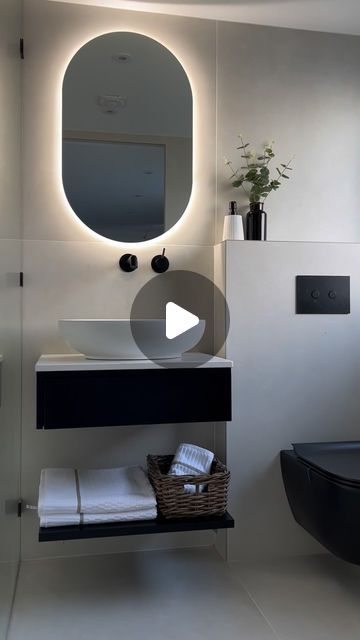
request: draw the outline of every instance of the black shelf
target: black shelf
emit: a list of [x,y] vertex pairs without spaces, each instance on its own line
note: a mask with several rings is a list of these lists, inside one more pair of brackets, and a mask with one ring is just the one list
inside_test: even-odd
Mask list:
[[84,539],[104,537],[147,534],[202,530],[234,528],[234,520],[227,511],[223,516],[219,516],[170,520],[162,519],[125,522],[72,526],[63,526],[43,528],[39,528],[39,542],[54,541],[59,541],[75,539]]

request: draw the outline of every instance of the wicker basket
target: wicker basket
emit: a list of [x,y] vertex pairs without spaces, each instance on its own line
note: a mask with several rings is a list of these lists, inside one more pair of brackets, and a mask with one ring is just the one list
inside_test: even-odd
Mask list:
[[[227,503],[227,496],[230,479],[230,473],[218,459],[214,458],[210,474],[204,474],[197,476],[167,476],[174,456],[170,455],[163,456],[147,455],[149,479],[155,491],[160,515],[168,519],[221,515],[225,514]],[[196,486],[196,493],[185,493],[184,484],[191,484]],[[206,485],[205,489],[200,492],[199,485]]]

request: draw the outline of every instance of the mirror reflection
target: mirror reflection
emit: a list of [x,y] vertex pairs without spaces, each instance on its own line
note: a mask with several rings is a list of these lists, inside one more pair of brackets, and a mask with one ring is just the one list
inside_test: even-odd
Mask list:
[[183,215],[190,197],[192,185],[192,96],[189,80],[181,64],[169,50],[151,38],[136,33],[116,32],[95,38],[80,49],[72,59],[65,74],[63,86],[63,185],[68,200],[75,213],[87,226],[100,235],[113,240],[125,242],[140,242],[158,237],[173,226]]

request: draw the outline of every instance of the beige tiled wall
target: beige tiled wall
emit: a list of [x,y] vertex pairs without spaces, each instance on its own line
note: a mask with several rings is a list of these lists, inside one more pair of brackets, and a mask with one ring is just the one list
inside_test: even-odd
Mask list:
[[[147,453],[172,453],[182,439],[213,448],[214,424],[177,425],[49,431],[35,431],[35,363],[41,353],[62,353],[70,351],[58,335],[57,322],[58,318],[83,317],[129,317],[132,301],[138,291],[154,274],[150,268],[150,260],[160,249],[159,245],[142,249],[139,269],[131,275],[121,272],[118,265],[119,248],[98,242],[46,241],[26,240],[24,245],[25,282],[24,293],[23,390],[23,465],[22,482],[24,499],[31,504],[36,504],[40,470],[47,466],[84,466],[95,467],[145,463]],[[37,540],[38,521],[35,512],[27,512],[23,519],[23,557],[77,553],[104,552],[152,546],[177,546],[209,542],[213,534],[176,536],[164,535],[157,538],[148,535],[144,540],[128,539],[67,543],[65,552],[63,544],[54,543],[38,545]],[[173,268],[185,268],[207,275],[212,272],[212,247],[173,246],[167,252]]]
[[[218,130],[217,160],[218,164],[218,201],[216,239],[221,240],[222,220],[228,199],[238,199],[242,205],[246,204],[240,189],[231,188],[222,156],[229,157],[237,167],[243,163],[236,148],[239,143],[238,132],[254,147],[270,139],[276,140],[274,148],[279,162],[286,162],[294,155],[292,178],[277,192],[269,196],[265,208],[268,213],[268,239],[284,241],[360,242],[360,219],[357,215],[360,125],[360,84],[358,80],[358,63],[360,56],[360,37],[348,36],[218,22],[217,124]],[[249,206],[242,206],[242,213],[247,211]]]
[[[213,272],[212,244],[214,236],[215,178],[215,24],[208,22],[142,14],[28,0],[25,5],[26,66],[24,96],[26,106],[24,124],[24,208],[25,216],[24,269],[25,273],[24,306],[23,429],[23,495],[29,503],[36,504],[40,469],[47,465],[110,466],[129,463],[144,463],[147,452],[171,452],[182,439],[213,447],[214,425],[171,425],[131,428],[38,432],[35,428],[35,362],[42,353],[65,352],[69,350],[57,334],[57,319],[69,317],[128,317],[133,299],[139,290],[154,274],[150,267],[151,258],[165,246],[173,269],[189,269],[211,277]],[[125,274],[119,270],[118,261],[125,249],[119,245],[98,241],[75,218],[62,192],[59,158],[61,135],[61,78],[68,62],[78,47],[91,37],[114,30],[136,31],[154,37],[171,49],[184,65],[193,87],[194,107],[194,190],[185,216],[186,222],[169,235],[164,245],[140,247],[136,251],[141,266],[134,274]],[[37,541],[38,522],[34,513],[26,513],[23,520],[23,557],[106,552],[115,550],[210,543],[213,537],[212,533],[153,536],[138,538],[86,541],[40,545]]]
[[[173,450],[178,441],[186,439],[213,447],[214,430],[212,425],[170,426],[42,432],[35,431],[35,387],[34,364],[41,353],[67,350],[58,336],[56,322],[60,317],[127,317],[137,291],[153,275],[149,266],[151,257],[165,245],[173,268],[189,269],[213,277],[213,241],[221,239],[222,219],[229,199],[238,198],[240,193],[230,188],[222,156],[237,159],[238,132],[258,144],[268,137],[277,139],[276,149],[281,160],[295,153],[294,178],[268,202],[270,240],[360,241],[360,227],[357,206],[358,142],[360,131],[358,112],[360,93],[357,82],[360,39],[355,38],[123,11],[39,0],[25,0],[24,149],[24,309],[23,498],[34,504],[41,467],[55,465],[106,465],[142,461],[147,452]],[[125,247],[98,241],[74,216],[63,194],[61,183],[60,150],[61,140],[61,79],[67,65],[75,51],[90,38],[114,30],[136,31],[157,39],[179,58],[190,78],[194,101],[194,185],[191,199],[181,224],[167,235],[165,244],[137,248],[141,267],[133,274],[121,274],[116,264]],[[23,518],[23,557],[100,552],[129,548],[205,543],[214,539],[207,533],[122,540],[37,544],[37,519],[31,512]],[[245,273],[237,271],[233,281],[237,284]]]
[[[279,453],[281,449],[291,449],[294,442],[309,442],[359,440],[360,397],[358,391],[360,383],[360,246],[356,244],[228,242],[216,247],[216,260],[225,262],[225,291],[232,319],[226,347],[226,356],[234,360],[233,379],[233,420],[227,429],[227,458],[229,466],[237,471],[232,476],[230,510],[239,526],[228,534],[228,552],[230,561],[249,560],[281,555],[287,556],[321,552],[323,548],[295,522],[286,499],[280,468]],[[351,277],[351,315],[295,315],[295,279],[298,274],[347,275]],[[251,313],[244,313],[244,309],[251,309]],[[243,277],[236,280],[234,273]]]
[[26,239],[41,240],[76,240],[91,241],[95,238],[78,220],[70,208],[62,191],[60,158],[61,138],[61,96],[62,78],[70,60],[78,48],[88,40],[104,33],[119,30],[139,32],[156,39],[171,50],[183,65],[189,77],[193,92],[194,124],[194,151],[193,190],[190,202],[184,217],[185,222],[167,236],[166,244],[212,245],[214,240],[215,143],[215,22],[196,20],[106,9],[45,2],[41,0],[25,0],[26,72],[24,82],[24,99],[26,106],[24,121],[24,192],[25,212],[24,233]]

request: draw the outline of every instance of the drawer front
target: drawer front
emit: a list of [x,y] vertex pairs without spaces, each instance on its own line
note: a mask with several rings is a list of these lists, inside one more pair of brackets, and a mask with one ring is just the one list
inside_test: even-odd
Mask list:
[[37,429],[48,429],[132,425],[199,422],[226,421],[231,420],[231,368],[193,368],[189,369],[158,369],[142,370],[42,372],[37,373]]

